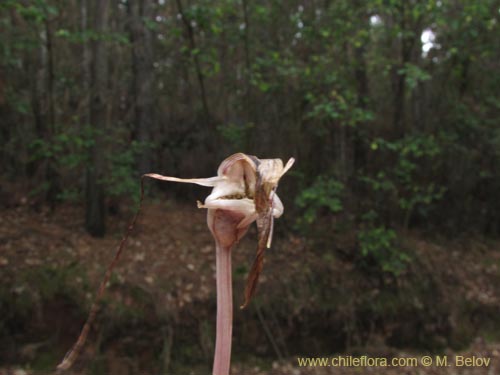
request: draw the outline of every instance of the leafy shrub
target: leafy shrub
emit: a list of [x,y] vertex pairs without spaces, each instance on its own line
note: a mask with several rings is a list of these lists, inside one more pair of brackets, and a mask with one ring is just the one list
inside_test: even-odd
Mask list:
[[[42,138],[37,138],[30,142],[28,147],[29,151],[29,161],[32,163],[38,163],[49,162],[57,169],[58,173],[67,175],[70,182],[78,181],[79,177],[83,175],[82,171],[89,161],[89,152],[94,143],[93,132],[90,127],[86,127],[80,130],[73,127],[68,127],[61,131],[46,139]],[[63,184],[64,187],[58,192],[57,199],[63,201],[76,200],[80,197],[81,187],[71,184]],[[40,183],[30,193],[31,196],[36,196],[48,191],[55,182],[51,180]]]
[[84,165],[88,160],[88,151],[94,144],[90,129],[86,129],[80,135],[71,131],[58,133],[48,140],[38,138],[32,141],[29,146],[30,152],[30,161],[36,161],[53,158],[61,168],[67,168],[72,169]]
[[[121,140],[125,137],[113,135],[104,135],[99,131],[94,131],[90,126],[79,130],[69,127],[47,140],[39,138],[30,143],[30,161],[39,161],[50,160],[54,163],[59,171],[64,171],[74,178],[58,193],[58,199],[63,201],[80,199],[83,184],[76,185],[73,183],[83,176],[90,162],[91,149],[95,144],[96,137],[106,137],[106,144],[114,151],[106,153],[108,172],[102,181],[109,196],[132,196],[135,200],[139,198],[138,180],[136,164],[138,156],[153,145],[149,143],[134,141],[130,142]],[[32,191],[30,195],[37,195],[50,188],[49,182],[45,182]]]
[[122,196],[132,197],[138,203],[141,191],[138,188],[138,177],[136,165],[138,156],[146,150],[153,147],[149,142],[141,142],[137,141],[127,142],[122,141],[119,144],[120,151],[107,154],[108,160],[110,167],[109,172],[103,180],[108,195],[117,197]]
[[303,214],[299,219],[299,224],[304,224],[308,225],[313,223],[316,219],[320,210],[325,209],[331,213],[337,213],[341,212],[343,208],[342,201],[342,195],[344,188],[344,184],[332,177],[319,176],[310,187],[303,190],[296,198],[295,202],[298,207],[304,210]]
[[377,227],[361,230],[358,235],[358,238],[361,254],[365,258],[372,258],[375,262],[383,271],[388,272],[397,276],[406,268],[406,264],[410,259],[408,255],[396,246],[397,237],[396,232],[392,229],[388,229],[384,227]]
[[[437,141],[433,136],[411,135],[395,141],[391,141],[379,138],[375,139],[370,146],[371,150],[382,160],[384,168],[371,175],[363,175],[359,178],[372,189],[377,202],[384,206],[378,208],[381,212],[386,209],[387,202],[393,202],[401,213],[403,225],[407,229],[411,217],[417,207],[421,208],[418,213],[426,215],[432,203],[442,198],[445,188],[429,180],[435,158],[440,154],[441,150]],[[393,160],[390,164],[387,160]]]

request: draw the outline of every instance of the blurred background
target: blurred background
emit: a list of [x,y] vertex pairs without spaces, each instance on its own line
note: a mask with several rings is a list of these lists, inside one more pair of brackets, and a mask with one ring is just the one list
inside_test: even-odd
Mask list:
[[[434,0],[314,0],[306,1],[190,0],[1,0],[0,13],[0,373],[50,373],[77,338],[98,285],[138,204],[141,173],[153,172],[180,177],[211,177],[224,157],[239,151],[265,158],[298,159],[292,170],[282,180],[278,192],[285,205],[285,215],[275,223],[276,235],[255,300],[245,311],[235,311],[233,366],[234,374],[327,374],[329,369],[299,368],[296,356],[366,355],[391,357],[407,353],[483,353],[499,368],[500,309],[500,169],[500,9],[496,1]],[[205,188],[148,181],[142,215],[108,288],[101,311],[74,373],[105,374],[168,373],[209,373],[214,349],[215,311],[214,252],[204,213],[194,204],[209,194]],[[233,254],[235,305],[241,304],[245,278],[255,256],[256,232],[253,228]],[[467,369],[460,373],[482,374],[483,369]],[[335,369],[335,373],[353,373],[348,369]]]

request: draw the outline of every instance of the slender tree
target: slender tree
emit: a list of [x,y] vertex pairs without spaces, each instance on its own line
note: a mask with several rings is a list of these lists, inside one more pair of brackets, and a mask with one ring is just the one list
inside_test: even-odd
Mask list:
[[[143,145],[149,143],[151,139],[153,120],[153,102],[154,98],[153,89],[154,72],[153,65],[153,56],[152,33],[148,26],[148,22],[152,22],[153,6],[153,0],[145,0],[143,1],[133,1],[128,3],[130,19],[130,37],[132,41],[132,58],[133,80],[132,91],[131,95],[134,99],[134,132],[138,140]],[[151,171],[151,156],[148,148],[145,146],[139,156],[138,169],[141,174]]]
[[107,31],[108,25],[109,10],[110,0],[96,0],[94,3],[94,30],[98,33],[99,37],[94,40],[92,44],[91,89],[90,118],[91,123],[94,130],[94,144],[91,150],[91,163],[87,169],[86,190],[86,229],[91,235],[98,236],[103,236],[105,232],[105,208],[103,180],[105,173],[104,145],[107,125],[107,118],[106,111],[107,105],[108,55],[106,45],[103,37]]

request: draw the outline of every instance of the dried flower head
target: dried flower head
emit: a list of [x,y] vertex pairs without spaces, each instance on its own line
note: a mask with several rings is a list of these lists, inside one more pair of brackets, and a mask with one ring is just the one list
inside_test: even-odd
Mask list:
[[208,225],[216,241],[235,242],[231,239],[228,239],[214,231],[214,216],[212,210],[223,210],[232,212],[242,219],[236,224],[239,230],[235,240],[239,240],[252,222],[256,221],[258,230],[258,244],[256,258],[249,274],[245,291],[245,300],[242,308],[248,304],[255,291],[259,276],[263,267],[264,251],[271,246],[272,239],[274,218],[279,218],[283,213],[284,207],[276,192],[280,178],[291,168],[295,160],[291,157],[284,167],[282,159],[262,159],[241,153],[236,153],[225,159],[218,168],[217,176],[203,179],[183,179],[153,174],[145,175],[156,179],[176,182],[191,183],[214,188],[203,204],[198,201],[198,208],[208,208]]

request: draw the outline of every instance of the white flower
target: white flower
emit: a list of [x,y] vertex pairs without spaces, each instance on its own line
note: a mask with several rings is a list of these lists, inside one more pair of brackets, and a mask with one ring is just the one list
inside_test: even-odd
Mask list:
[[[213,188],[212,192],[205,200],[203,204],[198,201],[198,207],[213,210],[226,210],[241,214],[243,218],[238,224],[238,228],[245,228],[262,215],[270,215],[277,219],[283,214],[284,208],[282,203],[275,191],[280,179],[294,163],[294,158],[290,159],[284,168],[282,159],[261,159],[241,153],[236,153],[224,160],[219,167],[215,177],[205,178],[185,179],[154,174],[147,174],[146,176],[161,180],[185,183],[192,183]],[[257,207],[256,204],[256,189],[257,191]],[[264,199],[258,199],[264,194]]]
[[292,157],[284,167],[281,159],[262,159],[241,153],[236,153],[225,159],[220,165],[216,177],[196,179],[185,179],[153,174],[148,174],[144,176],[162,180],[186,183],[192,183],[213,188],[211,194],[206,198],[204,203],[198,202],[198,208],[208,208],[207,223],[216,241],[216,245],[230,249],[246,232],[250,224],[256,220],[258,231],[258,244],[256,258],[249,274],[245,291],[245,301],[242,307],[246,306],[254,293],[263,265],[264,250],[271,246],[274,218],[279,218],[283,213],[284,207],[276,192],[279,180],[291,167],[295,161]]

